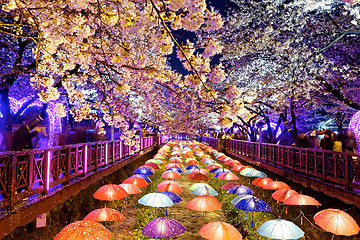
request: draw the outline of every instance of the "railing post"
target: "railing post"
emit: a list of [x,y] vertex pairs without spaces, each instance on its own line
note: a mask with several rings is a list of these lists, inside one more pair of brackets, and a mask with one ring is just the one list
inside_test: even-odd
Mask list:
[[88,145],[85,144],[83,147],[82,152],[83,150],[82,156],[82,160],[83,170],[82,177],[85,177],[86,175],[87,170],[88,158]]
[[97,171],[98,167],[98,159],[99,151],[98,147],[99,149],[98,144],[97,142],[95,145],[95,160],[94,158],[95,162],[95,166],[94,171]]
[[326,179],[326,164],[325,153],[326,152],[322,151],[322,170],[323,174],[322,174],[323,176],[322,177],[324,182]]
[[71,147],[68,147],[67,149],[65,161],[66,173],[66,185],[70,184],[70,174],[71,158]]
[[112,150],[111,148],[112,156],[112,163],[116,162],[115,161],[116,156],[115,155],[115,149],[116,143],[113,139],[112,144]]
[[17,189],[16,188],[16,180],[17,182],[16,170],[17,160],[15,155],[13,153],[11,156],[11,162],[9,170],[10,170],[10,184],[9,188],[10,192],[10,204],[9,209],[11,212],[14,208],[15,206],[15,193]]
[[258,144],[258,160],[260,163],[261,159],[261,144],[260,143],[256,143]]
[[50,184],[49,182],[50,180],[50,167],[52,167],[48,165],[50,165],[50,159],[49,161],[50,154],[48,152],[50,151],[44,151],[43,164],[42,174],[43,184],[43,195],[47,195],[48,193],[48,188]]

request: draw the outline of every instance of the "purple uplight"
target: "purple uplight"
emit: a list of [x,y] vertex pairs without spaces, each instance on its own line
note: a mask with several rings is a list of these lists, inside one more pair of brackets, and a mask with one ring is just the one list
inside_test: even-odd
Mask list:
[[50,182],[50,176],[51,160],[51,151],[47,151],[46,154],[47,167],[46,172],[46,179],[47,177],[46,181],[47,179],[46,184],[46,190],[49,190]]
[[[12,97],[9,97],[10,104],[11,110],[12,112],[16,114],[20,109],[23,105],[24,104],[29,101],[32,97],[33,96],[28,96],[30,97],[21,98],[23,99],[18,100]],[[42,107],[43,105],[43,103],[38,99],[32,103],[25,109],[23,111],[21,114],[21,115],[30,107],[36,106],[38,107]]]

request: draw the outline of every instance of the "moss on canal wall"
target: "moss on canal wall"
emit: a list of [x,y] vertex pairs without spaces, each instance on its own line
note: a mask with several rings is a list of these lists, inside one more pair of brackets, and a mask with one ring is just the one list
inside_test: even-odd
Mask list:
[[[88,188],[81,191],[76,195],[71,197],[63,203],[58,205],[47,214],[46,227],[40,228],[36,228],[35,220],[25,226],[17,228],[4,238],[3,240],[21,239],[22,240],[50,240],[68,224],[83,219],[87,214],[96,209],[103,208],[105,204],[113,206],[113,203],[98,200],[92,197],[97,189],[104,185],[111,183],[114,184],[119,184],[134,173],[131,173],[138,167],[144,164],[144,162],[152,157],[157,150],[154,150],[142,156],[133,162],[121,168],[110,175],[91,185]],[[116,206],[120,206],[123,200],[115,201]]]

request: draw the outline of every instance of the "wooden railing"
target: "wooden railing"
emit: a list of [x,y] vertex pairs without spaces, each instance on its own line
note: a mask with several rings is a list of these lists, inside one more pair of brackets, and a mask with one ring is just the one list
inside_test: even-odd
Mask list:
[[[0,209],[13,210],[15,205],[27,198],[39,194],[45,197],[56,186],[60,184],[68,185],[77,178],[84,177],[89,174],[100,169],[121,161],[130,156],[131,148],[118,139],[117,141],[110,141],[86,143],[44,149],[1,153],[0,156]],[[144,150],[154,145],[154,137],[145,137],[140,139],[140,151]]]
[[202,142],[206,143],[210,146],[216,149],[219,149],[219,139],[210,137],[206,137],[202,136]]
[[[323,150],[312,149],[272,144],[254,142],[250,142],[238,140],[225,140],[224,149],[232,152],[282,169],[300,173],[319,180],[323,182],[347,188],[347,189],[352,188],[360,189],[360,163],[359,165],[360,156],[352,153],[338,152]],[[215,137],[213,140],[206,139],[206,141],[211,147],[218,148]]]

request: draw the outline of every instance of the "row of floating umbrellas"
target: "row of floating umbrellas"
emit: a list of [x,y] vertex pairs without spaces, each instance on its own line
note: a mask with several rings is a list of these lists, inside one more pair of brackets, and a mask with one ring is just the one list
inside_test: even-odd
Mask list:
[[[136,194],[141,193],[140,188],[146,187],[150,181],[149,177],[164,164],[166,169],[161,178],[168,179],[157,185],[157,193],[150,193],[137,200],[142,205],[154,207],[154,219],[143,228],[142,233],[150,237],[158,238],[171,237],[181,234],[186,230],[179,222],[166,216],[156,218],[156,208],[163,207],[169,207],[181,201],[181,197],[175,193],[182,193],[181,185],[174,180],[182,177],[181,172],[186,171],[190,180],[197,181],[209,181],[209,172],[201,167],[194,154],[205,164],[207,169],[216,177],[223,180],[223,185],[221,189],[226,190],[230,194],[239,195],[231,201],[235,208],[245,211],[256,212],[268,212],[272,209],[267,203],[254,196],[254,190],[237,182],[229,182],[224,184],[224,181],[236,181],[240,178],[231,171],[239,172],[241,176],[257,178],[252,183],[257,187],[270,190],[277,190],[271,195],[274,199],[286,205],[321,205],[317,201],[309,196],[300,194],[293,190],[285,183],[268,178],[264,173],[248,166],[244,166],[239,162],[230,158],[208,146],[195,142],[188,142],[170,141],[160,149],[153,159],[149,160],[142,166],[136,169],[133,176],[129,177],[121,185],[109,184],[101,187],[94,193],[94,197],[100,200],[112,201],[127,198],[127,194]],[[204,212],[203,226],[198,233],[204,238],[211,239],[242,239],[241,234],[231,225],[221,221],[205,224],[206,212],[221,209],[221,203],[215,198],[218,194],[209,184],[197,182],[189,188],[196,197],[187,203],[186,208]],[[95,221],[125,221],[126,219],[119,211],[110,208],[96,209],[87,215],[84,220],[69,224],[53,239],[111,239],[111,232]],[[327,209],[317,213],[314,217],[315,223],[325,230],[338,235],[353,235],[359,233],[359,226],[347,213],[337,209]],[[256,230],[260,235],[275,239],[296,239],[304,236],[304,232],[293,223],[280,218],[265,222]],[[92,235],[84,229],[91,229],[94,234],[94,238],[88,238]],[[188,166],[184,170],[182,156]],[[223,164],[229,166],[231,170],[224,168]]]

